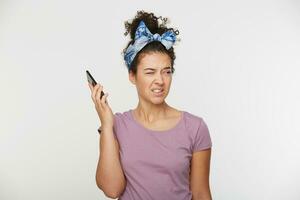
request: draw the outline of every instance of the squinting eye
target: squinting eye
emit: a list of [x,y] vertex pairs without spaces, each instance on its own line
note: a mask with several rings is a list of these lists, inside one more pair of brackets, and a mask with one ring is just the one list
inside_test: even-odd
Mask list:
[[[164,73],[171,74],[173,72],[169,71],[165,71]],[[154,72],[147,72],[149,73],[145,73],[148,74],[154,74]]]

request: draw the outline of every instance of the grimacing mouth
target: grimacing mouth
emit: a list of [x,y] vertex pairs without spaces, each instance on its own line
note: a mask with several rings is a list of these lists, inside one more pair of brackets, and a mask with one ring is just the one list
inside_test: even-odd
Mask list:
[[154,92],[154,90],[159,90],[161,92],[165,91],[164,90],[164,88],[154,88],[156,89],[151,89],[152,92]]

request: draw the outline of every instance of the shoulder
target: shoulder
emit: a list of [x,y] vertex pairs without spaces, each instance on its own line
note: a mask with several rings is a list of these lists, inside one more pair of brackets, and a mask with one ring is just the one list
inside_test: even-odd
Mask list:
[[195,121],[200,120],[203,118],[201,116],[194,114],[188,111],[184,111],[187,117],[191,119],[192,120],[197,120]]
[[121,126],[127,124],[131,119],[131,115],[130,110],[126,110],[128,111],[115,112],[114,115],[114,124],[115,122],[117,126]]
[[130,110],[126,111],[116,112],[114,114],[114,118],[118,120],[127,119],[129,118],[131,113],[130,114]]
[[188,131],[193,139],[193,140],[197,140],[197,138],[202,137],[207,137],[204,135],[209,135],[209,130],[207,125],[203,117],[186,111],[185,114],[185,126]]
[[130,116],[128,115],[130,114],[129,111],[125,111],[121,112],[116,112],[112,115],[114,115],[113,128],[115,136],[119,139],[120,139],[120,137],[122,130],[125,130],[128,126],[126,125],[128,121]]
[[184,111],[185,115],[185,120],[186,126],[194,129],[195,128],[199,128],[197,127],[201,126],[202,123],[204,123],[204,121],[203,117],[200,116],[189,112],[188,111]]
[[210,148],[211,146],[212,148],[212,141],[210,136],[210,132],[206,123],[202,116],[197,115],[186,112],[186,123],[192,138],[192,152],[195,152]]

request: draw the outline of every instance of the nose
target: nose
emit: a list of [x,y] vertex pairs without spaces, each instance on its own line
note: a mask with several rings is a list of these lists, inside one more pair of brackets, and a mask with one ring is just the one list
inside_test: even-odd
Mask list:
[[156,81],[154,81],[160,84],[164,83],[163,82],[163,77],[161,73],[157,73],[157,74],[155,78]]

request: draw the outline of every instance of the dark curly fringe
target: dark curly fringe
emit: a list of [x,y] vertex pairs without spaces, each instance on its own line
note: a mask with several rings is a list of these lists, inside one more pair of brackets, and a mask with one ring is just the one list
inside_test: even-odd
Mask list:
[[[169,22],[169,19],[165,17],[160,16],[158,17],[153,14],[155,13],[150,12],[150,13],[143,11],[145,10],[139,10],[141,11],[137,11],[137,13],[135,17],[131,20],[126,21],[124,22],[126,33],[125,31],[124,36],[127,36],[129,33],[131,39],[126,46],[127,47],[123,49],[122,53],[123,57],[129,45],[134,43],[134,39],[136,30],[141,20],[142,21],[143,20],[150,31],[153,34],[157,33],[161,35],[162,34],[167,31],[171,30],[172,31],[177,35],[179,35],[179,30],[173,28],[169,28],[165,25]],[[137,66],[139,62],[139,55],[154,52],[159,52],[167,54],[170,57],[172,65],[172,74],[175,70],[173,66],[174,66],[174,61],[176,57],[174,51],[173,47],[171,47],[168,51],[160,42],[154,41],[145,46],[142,50],[138,52],[131,64],[130,70],[128,70],[128,72],[132,71],[135,75],[137,70]],[[161,23],[158,23],[160,19]]]

